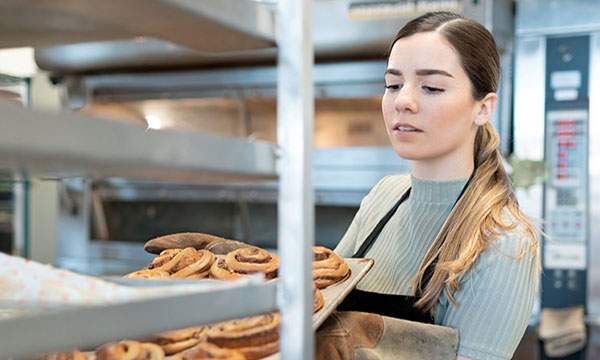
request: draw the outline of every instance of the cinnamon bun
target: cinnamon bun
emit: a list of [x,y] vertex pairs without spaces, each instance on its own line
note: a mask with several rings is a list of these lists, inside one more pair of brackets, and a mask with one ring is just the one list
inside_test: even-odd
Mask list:
[[265,250],[254,247],[248,247],[235,250],[214,262],[210,270],[211,277],[219,279],[237,279],[249,274],[256,273],[263,273],[266,278],[274,278],[277,274],[279,264],[279,260],[277,256]]
[[153,339],[148,341],[158,345],[162,348],[165,354],[169,355],[177,353],[192,347],[205,340],[208,330],[208,326],[201,326],[197,327],[192,327],[184,329],[166,332],[159,334]]
[[278,312],[269,314],[257,316],[220,323],[212,327],[208,333],[208,341],[222,347],[236,350],[244,354],[245,357],[250,360],[261,358],[277,352],[279,347],[279,340],[280,317]]
[[349,268],[345,261],[331,250],[321,246],[315,246],[313,249],[314,256],[313,267],[313,279],[317,288],[324,288],[345,279],[349,272]]
[[320,290],[313,284],[313,288],[314,292],[313,297],[313,312],[315,312],[315,313],[321,309],[324,305],[324,299],[322,294]]
[[165,271],[159,270],[140,270],[128,274],[123,277],[126,278],[133,278],[154,279],[165,279],[170,277],[169,273]]
[[96,356],[97,360],[164,360],[165,356],[164,352],[160,346],[152,343],[142,343],[135,341],[124,340],[126,341],[115,342],[106,344],[96,350]]
[[246,357],[238,351],[230,349],[222,348],[214,344],[206,342],[202,342],[190,349],[175,355],[171,360],[207,360],[211,359],[224,360],[246,360]]

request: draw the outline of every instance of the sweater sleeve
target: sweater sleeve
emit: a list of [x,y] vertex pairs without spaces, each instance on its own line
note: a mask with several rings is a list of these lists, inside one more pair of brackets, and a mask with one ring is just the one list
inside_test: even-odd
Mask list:
[[[465,275],[459,291],[453,294],[459,305],[448,304],[441,319],[436,319],[441,325],[455,328],[459,330],[460,342],[457,354],[479,360],[493,360],[510,359],[517,347],[525,331],[531,316],[538,289],[538,275],[535,249],[530,251],[520,259],[516,260],[506,255],[515,256],[519,253],[519,248],[522,232],[515,232],[495,240],[496,248],[492,246],[481,255],[474,268]],[[531,244],[530,238],[526,240],[526,246]]]
[[362,200],[359,208],[345,234],[334,250],[337,255],[343,258],[348,258],[354,255],[357,242],[365,239],[358,240],[362,233],[361,231],[363,220],[363,216],[371,205],[372,207],[372,200],[380,187],[382,183],[384,183],[387,177],[385,177],[376,184]]

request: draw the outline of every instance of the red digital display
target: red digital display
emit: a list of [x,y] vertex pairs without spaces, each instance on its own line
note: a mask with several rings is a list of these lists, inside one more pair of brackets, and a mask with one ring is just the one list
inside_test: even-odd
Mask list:
[[575,134],[575,129],[559,129],[556,134],[558,138],[572,138]]
[[575,119],[561,119],[557,121],[557,125],[560,126],[574,126],[576,122]]

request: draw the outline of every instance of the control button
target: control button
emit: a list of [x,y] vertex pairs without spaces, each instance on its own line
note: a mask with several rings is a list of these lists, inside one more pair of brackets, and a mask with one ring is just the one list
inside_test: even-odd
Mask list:
[[576,270],[571,269],[569,270],[568,270],[567,274],[569,278],[575,278],[577,274]]
[[558,279],[562,278],[563,273],[562,270],[558,269],[555,269],[554,272],[554,277]]
[[575,225],[578,229],[581,225],[582,224],[578,221],[577,222],[576,220]]
[[569,280],[567,283],[567,287],[571,290],[576,290],[577,288],[577,284],[575,280]]
[[554,227],[556,226],[556,221],[551,221],[551,226]]
[[563,150],[561,150],[558,155],[560,159],[565,159],[567,156],[567,152]]
[[567,168],[567,163],[565,161],[561,161],[558,163],[558,167],[559,169],[563,169]]
[[553,284],[555,288],[562,288],[563,284],[562,281],[558,280],[554,281],[554,284]]
[[559,147],[562,148],[566,148],[568,145],[568,141],[566,140],[560,140],[559,143]]
[[559,179],[563,180],[567,178],[567,173],[563,172],[562,172],[557,175],[558,179]]

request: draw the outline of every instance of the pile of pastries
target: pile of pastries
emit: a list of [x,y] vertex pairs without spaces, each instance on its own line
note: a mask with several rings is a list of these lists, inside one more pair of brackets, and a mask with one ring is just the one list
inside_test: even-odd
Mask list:
[[[279,266],[279,259],[276,255],[257,247],[247,247],[234,250],[219,258],[207,250],[197,250],[192,247],[182,248],[165,249],[144,269],[125,275],[125,278],[138,278],[157,279],[168,278],[187,279],[210,278],[224,280],[235,280],[252,273],[263,273],[267,279],[276,278]],[[313,279],[317,288],[322,288],[336,283],[346,278],[349,272],[348,266],[344,260],[338,256],[331,250],[321,246],[314,246],[313,250],[314,255],[313,268]]]
[[[237,319],[209,326],[205,325],[163,333],[142,342],[128,340],[106,344],[96,350],[93,357],[97,360],[109,360],[164,359],[166,355],[171,355],[174,360],[226,359],[234,360],[241,359],[259,359],[277,352],[279,347],[279,334],[280,316],[278,312],[241,319]],[[223,280],[238,279],[249,274],[262,273],[268,279],[276,279],[280,262],[276,255],[257,247],[242,247],[229,252],[220,257],[205,249],[198,250],[193,247],[163,249],[144,269],[125,275],[126,278],[167,279],[192,279],[209,278]],[[332,251],[324,247],[315,246],[313,250],[314,255],[313,268],[314,312],[319,311],[323,307],[324,299],[319,289],[335,284],[345,279],[349,274],[348,264]],[[82,360],[89,359],[78,350],[65,353],[48,354],[44,359],[61,360],[71,359]]]
[[278,348],[280,317],[279,313],[273,313],[224,322],[211,326],[202,326],[173,331],[160,334],[153,338],[142,341],[125,340],[106,344],[100,347],[89,357],[77,350],[46,355],[42,360],[163,360],[170,355],[172,360],[202,360],[206,359],[247,360],[258,359],[277,352]]

